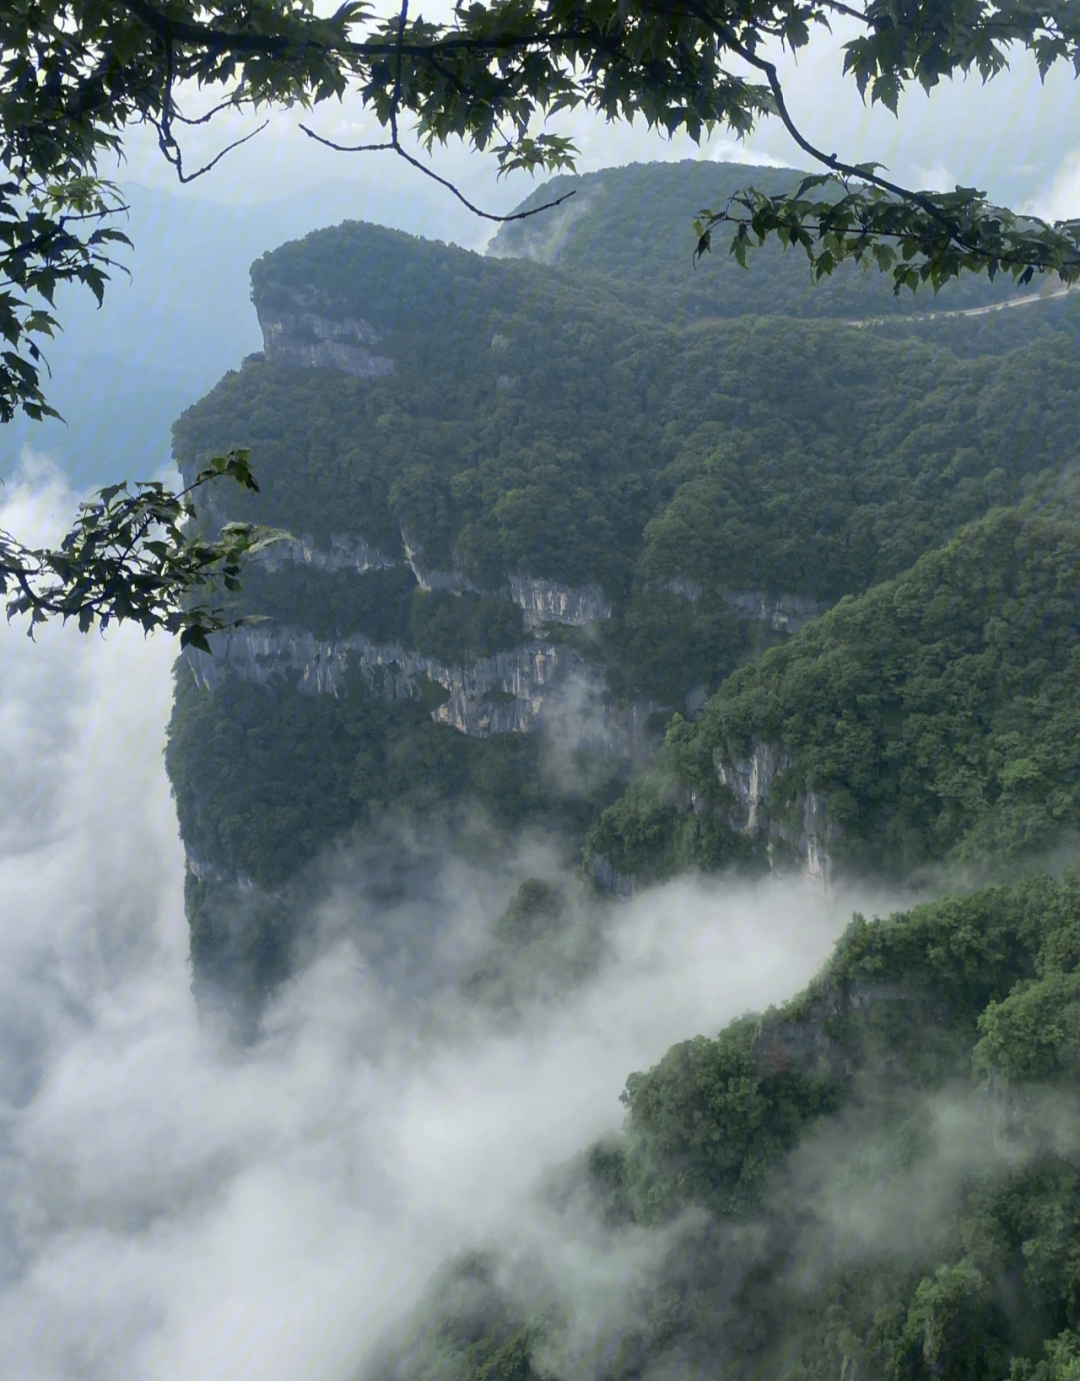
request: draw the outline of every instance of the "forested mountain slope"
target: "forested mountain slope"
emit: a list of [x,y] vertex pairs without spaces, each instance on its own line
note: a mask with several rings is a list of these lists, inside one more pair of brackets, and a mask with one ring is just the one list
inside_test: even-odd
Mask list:
[[176,455],[186,475],[212,452],[249,445],[263,493],[219,513],[286,526],[298,540],[248,576],[237,610],[271,618],[220,642],[213,662],[195,655],[180,670],[168,758],[192,869],[189,886],[196,972],[258,992],[288,970],[294,902],[284,892],[331,843],[369,829],[389,812],[445,817],[467,799],[511,830],[532,823],[558,835],[572,860],[591,822],[639,768],[673,709],[691,715],[732,670],[839,598],[897,574],[967,521],[1056,481],[1080,446],[1080,340],[1052,328],[997,353],[957,353],[906,334],[892,339],[837,323],[752,318],[682,329],[631,303],[605,278],[472,254],[371,226],[348,224],[282,247],[254,265],[252,286],[266,345],[176,423]]
[[749,187],[772,196],[796,187],[805,173],[790,169],[689,160],[677,163],[630,165],[577,176],[565,175],[548,180],[523,201],[520,209],[532,209],[573,194],[550,212],[501,226],[487,252],[496,256],[522,257],[568,270],[601,274],[637,303],[648,302],[650,309],[665,319],[688,322],[698,318],[777,315],[862,318],[972,307],[1004,300],[1019,293],[1009,278],[993,285],[970,278],[949,283],[936,298],[927,295],[892,297],[891,280],[849,264],[814,286],[802,251],[785,253],[776,242],[752,254],[748,271],[741,269],[729,253],[723,234],[717,232],[715,249],[694,274],[686,270],[696,242],[691,225],[702,208],[721,209],[732,195]]
[[729,677],[695,723],[673,722],[658,767],[608,810],[591,835],[589,850],[616,870],[643,878],[667,875],[690,866],[717,868],[739,861],[768,867],[799,861],[812,867],[904,876],[931,863],[988,860],[1013,868],[1025,857],[1045,855],[1080,827],[1080,536],[1076,524],[1028,515],[1002,509],[963,529],[945,548],[920,557],[911,570],[857,598],[847,598],[787,642]]
[[365,1377],[373,1381],[614,1381],[667,1377],[840,1381],[1070,1381],[1080,1360],[1077,1243],[1080,1226],[1080,1108],[1076,1096],[1080,1023],[1080,879],[1072,875],[941,900],[883,920],[856,917],[820,976],[790,1003],[673,1047],[656,1067],[626,1081],[626,1128],[619,1140],[593,1146],[554,1177],[538,1203],[521,1205],[521,1222],[505,1224],[502,1249],[477,1244],[447,1268]]

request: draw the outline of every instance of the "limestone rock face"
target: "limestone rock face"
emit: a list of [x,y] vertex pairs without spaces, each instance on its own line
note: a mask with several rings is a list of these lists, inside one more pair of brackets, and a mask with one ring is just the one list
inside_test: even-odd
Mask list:
[[330,368],[361,378],[383,377],[394,372],[394,362],[389,356],[375,353],[372,349],[383,337],[370,323],[360,319],[334,320],[309,311],[281,313],[275,318],[260,316],[266,360],[293,368]]
[[774,631],[792,633],[811,620],[820,616],[828,606],[809,597],[795,594],[769,595],[763,591],[731,591],[724,596],[727,604],[743,617],[766,622]]
[[594,584],[581,587],[568,587],[550,580],[513,575],[509,579],[511,599],[523,609],[526,625],[537,626],[550,622],[581,626],[591,622],[611,618],[612,608],[601,587]]
[[419,588],[424,591],[443,590],[453,593],[459,593],[465,590],[479,591],[479,587],[469,580],[463,572],[458,570],[444,571],[425,567],[419,546],[413,544],[403,531],[401,535],[405,559],[413,573]]
[[298,537],[273,543],[260,556],[261,563],[269,570],[278,570],[289,564],[305,565],[322,571],[352,570],[359,574],[369,570],[385,569],[399,564],[399,558],[382,552],[361,538],[345,535],[333,535],[328,548],[318,546],[311,537]]
[[824,887],[828,886],[832,870],[829,848],[840,832],[829,820],[826,795],[812,791],[799,791],[782,801],[774,788],[778,778],[793,765],[791,758],[780,746],[755,740],[748,758],[715,757],[717,779],[732,794],[727,821],[733,829],[760,842],[772,860],[781,844],[787,854],[794,853],[802,873]]
[[301,692],[340,695],[351,672],[357,673],[384,698],[397,701],[422,698],[425,679],[443,688],[449,697],[432,711],[432,719],[449,724],[470,737],[486,737],[494,733],[527,732],[533,727],[565,654],[557,646],[536,644],[481,658],[466,666],[451,666],[397,644],[376,644],[359,635],[336,639],[321,639],[304,629],[276,627],[272,633],[263,626],[250,626],[213,637],[214,659],[194,654],[189,659],[196,681],[211,690],[229,673],[264,685],[281,672],[298,673]]
[[252,625],[212,636],[213,659],[189,650],[184,654],[198,685],[211,692],[230,674],[264,685],[282,673],[296,674],[302,693],[340,695],[349,677],[358,673],[375,692],[390,701],[422,700],[428,683],[442,688],[446,698],[431,711],[431,717],[474,739],[509,733],[530,733],[549,726],[565,748],[587,747],[604,754],[641,760],[653,747],[648,721],[658,707],[652,700],[617,706],[607,701],[602,683],[570,648],[533,640],[514,649],[453,666],[396,644],[376,644],[359,635],[323,640],[304,629]]
[[[819,617],[827,608],[826,604],[808,596],[788,593],[772,594],[757,590],[735,590],[724,592],[724,602],[735,612],[743,618],[765,623],[775,632],[793,633],[813,618]],[[655,582],[655,588],[683,596],[695,604],[703,593],[701,582],[683,577],[670,577]]]

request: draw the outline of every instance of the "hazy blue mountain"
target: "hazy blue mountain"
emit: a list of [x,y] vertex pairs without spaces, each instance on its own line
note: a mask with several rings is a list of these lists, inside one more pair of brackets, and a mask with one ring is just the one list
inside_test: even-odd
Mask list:
[[52,373],[47,394],[66,422],[17,419],[0,436],[0,480],[12,472],[25,445],[54,456],[78,486],[148,476],[170,460],[170,425],[179,413],[263,342],[248,291],[248,267],[254,259],[283,241],[346,218],[372,219],[415,233],[472,243],[488,231],[449,195],[427,190],[420,179],[408,193],[369,182],[335,182],[287,199],[242,206],[223,205],[200,197],[197,190],[164,192],[130,184],[121,185],[131,211],[125,228],[135,247],[118,255],[131,274],[115,271],[101,310],[88,292],[69,290],[58,295],[57,305],[64,332],[46,350]]

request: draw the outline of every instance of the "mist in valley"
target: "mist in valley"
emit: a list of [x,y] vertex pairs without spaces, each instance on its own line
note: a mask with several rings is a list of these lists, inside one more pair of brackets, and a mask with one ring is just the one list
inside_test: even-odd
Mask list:
[[[538,853],[527,841],[501,872],[446,860],[436,901],[425,902],[447,965],[420,964],[432,991],[379,981],[340,889],[328,889],[316,952],[264,1013],[256,1043],[239,1049],[194,1008],[182,892],[184,859],[162,762],[174,645],[125,627],[85,638],[56,625],[29,641],[17,623],[1,626],[0,733],[5,789],[0,816],[3,968],[2,1158],[5,1193],[0,1229],[0,1373],[9,1378],[350,1378],[390,1324],[415,1303],[433,1270],[462,1249],[498,1243],[551,1168],[622,1124],[619,1095],[628,1072],[651,1065],[672,1042],[788,996],[820,966],[856,901],[792,882],[740,887],[681,880],[613,908],[598,970],[569,995],[527,1003],[511,1024],[474,1013],[450,1024],[454,972],[482,947],[487,930]],[[37,462],[6,487],[0,525],[46,538],[75,501],[59,472]]]

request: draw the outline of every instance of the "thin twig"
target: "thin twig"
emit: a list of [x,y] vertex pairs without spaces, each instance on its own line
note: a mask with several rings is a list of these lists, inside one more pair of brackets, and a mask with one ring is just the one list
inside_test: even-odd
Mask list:
[[526,219],[558,206],[577,193],[575,188],[562,196],[530,210],[503,215],[485,212],[469,201],[453,183],[441,177],[428,168],[398,145],[395,151],[406,161],[421,172],[448,190],[468,209],[480,218],[499,223],[506,223]]
[[171,117],[188,126],[192,127],[208,123],[218,114],[225,109],[234,108],[239,109],[243,99],[237,94],[221,102],[199,117],[186,117],[175,106]]
[[422,173],[447,189],[474,214],[481,218],[495,222],[504,223],[526,219],[558,206],[576,194],[576,189],[531,210],[504,215],[486,212],[469,201],[453,183],[443,178],[405,151],[398,142],[392,140],[384,143],[347,146],[338,144],[316,133],[302,123],[299,128],[313,140],[335,151],[348,153],[392,150]]
[[[184,174],[182,151],[172,132],[172,121],[175,113],[175,105],[173,97],[174,72],[172,38],[167,32],[162,39],[166,66],[165,90],[160,121],[149,115],[148,120],[157,129],[159,147],[166,161],[175,168],[179,182],[183,185],[189,184],[207,173],[229,153],[251,140],[268,126],[269,119],[264,120],[256,129],[227,145],[207,163],[193,173]],[[204,123],[200,120],[191,123]]]
[[840,0],[822,0],[827,8],[855,19],[865,24],[869,22],[868,18],[865,12],[860,11],[840,2]]
[[177,171],[178,180],[184,185],[194,181],[208,172],[228,154],[254,138],[266,128],[271,122],[267,119],[254,130],[224,147],[207,163],[193,173],[187,174],[183,173],[181,152],[178,145],[174,143],[176,151],[176,161],[170,159]]
[[362,152],[391,150],[423,174],[448,190],[472,213],[480,218],[499,223],[506,223],[531,217],[559,205],[575,194],[573,189],[561,197],[528,211],[502,215],[486,212],[468,200],[455,184],[437,174],[403,149],[400,142],[397,120],[402,78],[402,51],[409,0],[402,0],[398,21],[398,42],[396,52],[396,73],[389,114],[391,137],[389,142],[344,146],[317,134],[307,126],[300,124],[299,128],[314,141],[339,152]]

